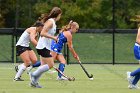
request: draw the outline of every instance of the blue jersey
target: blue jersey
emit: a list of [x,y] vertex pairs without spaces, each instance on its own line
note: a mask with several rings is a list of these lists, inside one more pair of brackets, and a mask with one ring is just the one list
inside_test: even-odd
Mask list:
[[137,43],[135,43],[134,48],[134,55],[137,60],[140,60],[140,45]]
[[51,50],[59,54],[62,54],[61,51],[63,47],[63,45],[67,42],[67,38],[63,35],[63,32],[59,34],[58,37],[58,42],[56,43],[53,39],[51,46]]

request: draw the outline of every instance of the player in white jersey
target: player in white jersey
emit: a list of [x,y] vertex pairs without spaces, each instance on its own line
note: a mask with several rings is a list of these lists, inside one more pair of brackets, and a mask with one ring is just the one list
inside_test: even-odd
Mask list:
[[61,16],[62,12],[60,8],[56,7],[54,7],[49,14],[50,15],[45,15],[42,20],[43,20],[44,24],[44,26],[40,34],[40,37],[36,47],[37,51],[40,56],[41,66],[38,67],[37,70],[32,73],[29,73],[31,81],[30,85],[33,87],[40,88],[42,87],[38,84],[38,81],[40,77],[43,73],[47,71],[51,68],[53,67],[54,63],[54,61],[51,55],[50,56],[51,44],[52,39],[56,41],[57,41],[57,37],[54,36],[54,35],[56,31],[56,26],[55,22],[59,20]]
[[18,41],[16,45],[17,55],[18,56],[20,56],[24,63],[22,64],[21,65],[18,71],[15,76],[14,80],[17,81],[24,81],[20,78],[23,73],[26,69],[26,68],[32,64],[35,64],[37,62],[37,58],[35,52],[31,49],[29,45],[30,42],[30,40],[35,47],[37,44],[37,37],[38,33],[40,33],[44,25],[40,22],[36,22],[36,24],[32,27],[26,29],[21,36]]

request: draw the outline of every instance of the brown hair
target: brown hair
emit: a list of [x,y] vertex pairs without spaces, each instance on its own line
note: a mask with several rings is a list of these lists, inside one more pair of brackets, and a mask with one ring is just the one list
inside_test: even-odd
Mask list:
[[41,18],[40,16],[39,19],[40,20],[44,23],[50,18],[56,18],[60,13],[61,15],[62,11],[59,7],[54,7],[48,15],[46,14],[42,14]]
[[44,26],[42,22],[38,21],[36,22],[31,26],[36,27],[42,26],[43,27]]

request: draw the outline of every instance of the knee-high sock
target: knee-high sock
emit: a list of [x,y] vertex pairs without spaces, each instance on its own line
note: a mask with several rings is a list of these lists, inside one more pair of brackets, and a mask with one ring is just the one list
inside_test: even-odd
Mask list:
[[37,70],[32,73],[32,75],[36,77],[36,81],[38,81],[38,80],[41,76],[43,73],[44,72],[45,72],[49,70],[49,68],[48,64],[44,64],[46,65],[43,65],[39,67],[38,68]]
[[21,68],[24,63],[23,63],[19,65],[18,64],[18,69],[20,69],[20,66]]
[[137,74],[134,78],[133,82],[131,83],[134,85],[136,85],[138,82],[140,78],[140,74]]
[[[65,66],[65,64],[61,63],[60,62],[59,67],[58,69],[62,72],[64,72]],[[58,75],[60,79],[62,75],[62,74],[58,72]]]
[[34,67],[39,67],[41,64],[40,60],[39,62],[38,60],[36,63],[32,65],[34,69]]
[[132,74],[129,75],[133,76],[137,76],[136,75],[140,74],[140,68],[138,68],[138,69],[130,73]]
[[23,64],[22,64],[19,69],[15,77],[15,78],[19,78],[23,73],[26,69],[26,66]]

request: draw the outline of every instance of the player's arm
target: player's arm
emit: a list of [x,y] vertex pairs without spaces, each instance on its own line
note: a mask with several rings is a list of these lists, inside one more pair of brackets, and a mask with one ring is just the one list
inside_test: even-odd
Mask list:
[[71,34],[67,34],[66,37],[67,37],[67,41],[68,47],[74,58],[78,60],[79,62],[79,57],[75,51],[73,47],[72,39],[72,35]]
[[38,35],[36,33],[35,39],[38,43]]
[[53,25],[52,21],[48,20],[44,25],[44,26],[40,34],[40,36],[53,39],[53,40],[57,41],[57,38],[47,33],[49,30],[50,29],[51,29]]
[[136,42],[140,44],[140,28],[139,28],[137,33]]
[[32,30],[30,30],[30,39],[33,45],[36,46],[37,44],[37,40],[36,39],[37,35],[36,37],[36,31]]

